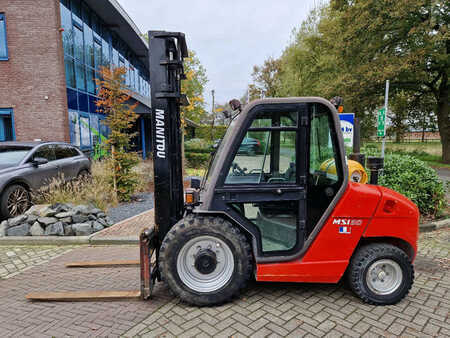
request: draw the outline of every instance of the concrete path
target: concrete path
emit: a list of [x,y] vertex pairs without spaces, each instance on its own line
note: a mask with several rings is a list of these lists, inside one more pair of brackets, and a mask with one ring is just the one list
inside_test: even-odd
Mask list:
[[[376,307],[364,304],[342,285],[261,283],[252,283],[239,298],[225,305],[213,307],[194,307],[183,304],[171,296],[163,284],[158,283],[155,288],[154,298],[149,301],[133,301],[70,303],[32,303],[25,300],[25,294],[34,291],[83,290],[87,289],[108,290],[126,290],[139,288],[139,272],[137,268],[101,268],[87,271],[82,269],[65,269],[64,263],[82,260],[138,259],[138,250],[136,246],[111,246],[71,248],[69,252],[61,255],[60,248],[31,249],[23,248],[17,251],[13,248],[0,247],[0,268],[12,263],[28,265],[28,270],[16,271],[14,275],[0,281],[0,337],[61,337],[66,336],[87,337],[99,336],[103,337],[200,336],[236,337],[243,336],[337,337],[342,336],[358,337],[363,336],[450,336],[449,310],[450,306],[450,228],[430,233],[421,234],[416,262],[416,276],[415,283],[408,297],[395,306]],[[38,264],[46,251],[46,259],[56,258],[38,265],[29,265],[35,256]]]

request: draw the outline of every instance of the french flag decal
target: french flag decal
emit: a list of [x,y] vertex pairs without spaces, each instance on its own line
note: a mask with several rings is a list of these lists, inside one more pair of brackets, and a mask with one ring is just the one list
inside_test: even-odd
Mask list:
[[351,227],[342,226],[340,227],[339,228],[339,233],[344,234],[350,234],[351,232]]

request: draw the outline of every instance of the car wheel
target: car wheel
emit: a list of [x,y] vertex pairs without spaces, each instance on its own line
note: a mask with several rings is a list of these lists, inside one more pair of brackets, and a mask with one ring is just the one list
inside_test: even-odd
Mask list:
[[404,251],[392,245],[386,244],[373,244],[361,247],[352,259],[349,266],[348,277],[351,288],[364,302],[376,305],[385,305],[396,304],[406,296],[411,288],[414,278],[414,272],[413,267],[409,258]]
[[24,213],[29,208],[31,204],[30,195],[27,189],[20,185],[12,185],[7,187],[3,193],[0,200],[0,208],[2,216],[6,218],[10,218],[15,217]]
[[91,178],[91,174],[88,170],[84,169],[80,171],[77,176],[77,179],[82,180],[87,180]]

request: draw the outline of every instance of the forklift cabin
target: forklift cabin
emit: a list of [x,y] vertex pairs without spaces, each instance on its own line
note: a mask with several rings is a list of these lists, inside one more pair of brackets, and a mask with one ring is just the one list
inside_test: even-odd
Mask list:
[[[348,178],[343,150],[342,137],[338,136],[340,125],[336,115],[332,113],[334,108],[328,101],[321,98],[291,98],[287,99],[271,99],[254,101],[232,122],[215,155],[209,170],[203,182],[200,204],[194,213],[211,212],[225,215],[237,222],[249,233],[255,244],[253,252],[257,262],[277,262],[287,261],[299,256],[309,244],[308,239],[320,228],[333,206],[333,201],[338,200],[345,190]],[[257,140],[260,147],[249,153],[241,152],[242,142],[249,138]],[[321,170],[321,163],[332,158],[336,164],[337,171],[334,175]]]

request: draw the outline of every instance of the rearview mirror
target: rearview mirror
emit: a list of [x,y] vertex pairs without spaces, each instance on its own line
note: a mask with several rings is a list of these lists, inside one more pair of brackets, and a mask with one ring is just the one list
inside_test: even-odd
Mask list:
[[32,160],[32,162],[33,166],[37,167],[41,165],[47,164],[48,162],[48,160],[44,158],[40,157],[37,157]]

